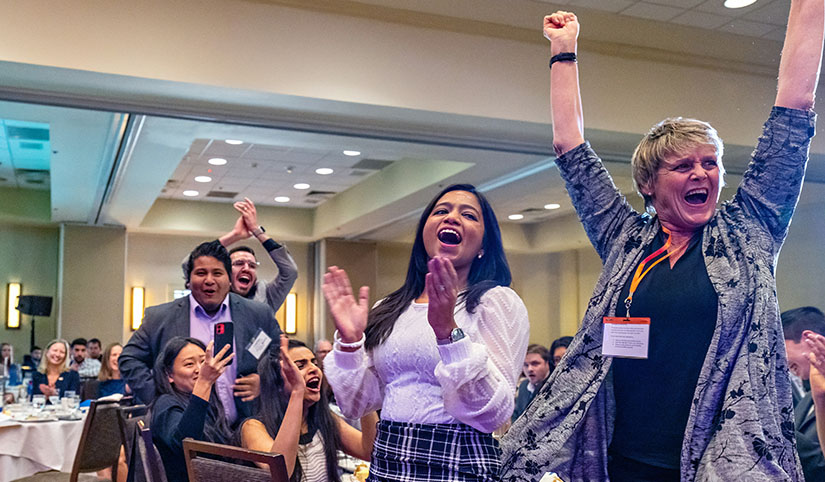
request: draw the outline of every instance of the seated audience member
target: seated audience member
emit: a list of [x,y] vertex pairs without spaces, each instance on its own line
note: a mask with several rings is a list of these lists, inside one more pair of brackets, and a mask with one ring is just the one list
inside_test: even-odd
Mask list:
[[229,365],[217,383],[216,389],[230,424],[234,424],[254,414],[251,402],[259,393],[257,369],[260,353],[254,354],[247,349],[254,341],[268,337],[277,342],[281,333],[270,307],[229,292],[231,265],[230,255],[218,241],[201,244],[193,250],[184,268],[184,276],[191,290],[190,295],[168,303],[146,309],[143,322],[123,349],[119,361],[121,375],[141,403],[150,403],[155,397],[155,386],[152,380],[152,367],[162,347],[174,336],[191,336],[205,344],[213,340],[213,326],[218,322],[234,322],[234,348],[237,360]]
[[373,411],[361,418],[363,432],[352,427],[330,411],[323,381],[323,374],[312,351],[301,342],[282,337],[280,346],[273,342],[267,354],[261,361],[259,368],[261,379],[261,396],[260,411],[256,417],[245,421],[241,427],[241,442],[244,448],[283,454],[291,482],[329,481],[339,482],[338,465],[338,450],[363,460],[369,460],[376,432],[377,414]]
[[325,339],[321,339],[316,342],[314,352],[317,358],[320,365],[322,366],[324,358],[333,350],[333,346],[331,342]]
[[217,240],[220,244],[228,249],[232,245],[253,236],[260,242],[278,268],[278,275],[276,279],[268,282],[257,278],[257,268],[259,264],[253,250],[246,246],[239,246],[229,251],[231,258],[231,291],[248,299],[268,304],[275,313],[280,308],[298,276],[297,265],[285,246],[278,243],[265,234],[264,228],[258,224],[256,209],[251,200],[246,200],[234,203],[234,208],[241,213],[232,230]]
[[21,375],[19,366],[14,363],[13,348],[11,344],[3,342],[5,343],[0,344],[0,351],[2,358],[2,376],[6,377],[8,385],[15,386],[21,384]]
[[38,346],[33,346],[29,354],[24,355],[23,362],[22,370],[24,373],[36,371],[38,366],[39,366],[42,354],[42,349]]
[[173,336],[164,346],[154,366],[154,378],[159,396],[151,405],[152,420],[151,425],[153,440],[162,459],[169,482],[184,482],[188,480],[182,444],[184,438],[189,437],[193,439],[226,444],[231,435],[221,402],[215,391],[215,384],[235,354],[227,355],[228,345],[224,347],[213,356],[213,341],[205,346],[199,339]]
[[118,393],[124,395],[131,392],[126,384],[119,371],[118,360],[122,351],[122,346],[118,343],[113,343],[106,347],[101,358],[106,361],[102,364],[98,377],[99,382],[97,398],[104,397]]
[[559,363],[561,359],[564,355],[573,339],[573,336],[565,336],[557,339],[552,343],[550,348],[549,353],[552,358],[552,366],[555,368]]
[[68,352],[70,347],[65,340],[57,339],[46,344],[45,354],[42,358],[37,372],[33,372],[32,385],[32,395],[42,394],[48,397],[55,396],[64,397],[66,391],[78,392],[80,385],[80,378],[77,372],[70,369]]
[[96,360],[101,363],[102,367],[104,358],[101,352],[102,346],[100,340],[96,338],[88,339],[87,350],[87,358]]
[[549,375],[552,370],[552,365],[549,361],[550,356],[548,350],[543,346],[536,344],[532,344],[528,346],[523,366],[523,371],[526,379],[521,382],[518,388],[515,403],[515,408],[511,420],[514,421],[518,418],[533,399]]
[[[794,400],[794,413],[796,432],[797,447],[806,482],[825,482],[825,458],[817,432],[817,413],[815,409],[815,400],[825,410],[825,388],[821,387],[823,375],[811,362],[812,343],[816,335],[825,335],[825,315],[817,308],[808,306],[786,311],[781,314],[789,370],[813,388],[819,389],[816,395],[813,390],[808,392],[799,400]],[[815,379],[821,385],[814,386]]]
[[71,369],[77,372],[81,378],[97,378],[101,364],[98,360],[87,358],[87,342],[85,338],[77,338],[71,343],[72,357]]

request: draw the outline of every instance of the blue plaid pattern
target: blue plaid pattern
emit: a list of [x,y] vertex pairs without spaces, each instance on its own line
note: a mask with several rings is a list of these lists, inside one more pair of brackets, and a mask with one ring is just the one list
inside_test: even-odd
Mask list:
[[397,422],[381,420],[378,425],[378,431],[373,451],[368,482],[396,481],[401,482],[444,482],[497,481],[500,466],[501,452],[498,442],[490,435],[463,424],[422,424]]

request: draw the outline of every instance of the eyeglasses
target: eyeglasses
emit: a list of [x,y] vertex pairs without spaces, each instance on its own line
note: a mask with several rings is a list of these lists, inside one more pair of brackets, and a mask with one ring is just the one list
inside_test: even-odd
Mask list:
[[254,261],[235,260],[237,261],[233,261],[231,265],[234,267],[242,268],[246,265],[249,269],[256,270],[259,265],[259,262],[255,261]]

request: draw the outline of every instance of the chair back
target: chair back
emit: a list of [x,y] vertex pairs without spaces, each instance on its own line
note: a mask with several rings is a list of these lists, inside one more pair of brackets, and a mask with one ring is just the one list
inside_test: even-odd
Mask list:
[[81,379],[80,387],[78,394],[81,400],[96,399],[98,398],[99,387],[100,381],[96,378],[85,377]]
[[[183,442],[183,446],[190,482],[216,482],[228,480],[241,480],[253,482],[285,482],[289,480],[283,455],[249,450],[237,447],[207,442],[196,441],[187,437]],[[241,464],[237,460],[269,465],[268,470]]]
[[88,410],[81,437],[74,461],[70,481],[75,482],[79,473],[99,471],[108,467],[113,468],[113,477],[116,470],[120,452],[121,440],[118,422],[119,403],[113,401],[109,402],[100,402],[92,401]]
[[142,422],[138,422],[140,435],[137,441],[138,452],[143,470],[143,476],[147,482],[167,482],[165,470],[163,463],[157,450],[154,445],[150,428],[145,426]]
[[148,407],[144,405],[124,406],[122,402],[118,414],[118,421],[128,469],[128,473],[127,482],[145,482],[141,460],[138,451],[138,446],[137,441],[140,436],[140,428],[139,423],[147,421],[148,415]]

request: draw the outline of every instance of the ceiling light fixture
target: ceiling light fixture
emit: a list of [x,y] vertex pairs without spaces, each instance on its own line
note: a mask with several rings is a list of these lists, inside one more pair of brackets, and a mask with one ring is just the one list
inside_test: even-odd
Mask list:
[[353,156],[357,156],[361,154],[361,152],[360,151],[352,150],[344,150],[343,153],[344,155],[352,157]]
[[227,139],[226,138],[225,143],[232,145],[239,145],[243,144],[243,141],[241,140],[231,139]]
[[758,0],[725,0],[724,5],[727,8],[732,9],[736,9],[745,7],[754,4]]
[[212,178],[208,176],[197,176],[193,179],[197,182],[202,183],[207,183],[212,181]]
[[274,198],[275,201],[279,203],[286,203],[290,201],[290,198],[286,196],[278,196]]
[[212,158],[208,160],[208,163],[212,165],[219,166],[227,164],[227,160],[223,158]]
[[329,168],[319,168],[315,170],[316,173],[320,175],[328,175],[333,173],[334,171],[333,169]]
[[297,183],[292,186],[296,189],[303,190],[309,189],[310,187],[311,186],[307,183]]
[[181,193],[185,196],[190,197],[194,197],[199,195],[199,192],[195,190],[186,190]]
[[524,218],[524,215],[522,214],[512,214],[508,216],[508,219],[513,220],[520,220]]
[[551,210],[558,209],[561,207],[560,204],[555,203],[552,203],[544,205],[544,209]]

